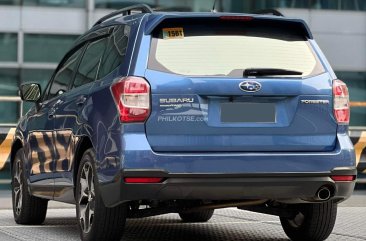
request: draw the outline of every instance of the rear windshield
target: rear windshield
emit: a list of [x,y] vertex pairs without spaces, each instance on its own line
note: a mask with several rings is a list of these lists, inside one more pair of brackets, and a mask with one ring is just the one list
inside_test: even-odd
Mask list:
[[257,24],[254,22],[240,22],[236,21],[232,22],[215,20],[217,21],[194,22],[180,21],[164,23],[157,27],[153,32],[149,60],[148,65],[149,69],[182,75],[193,76],[222,76],[243,77],[243,71],[246,69],[261,68],[268,68],[292,70],[303,73],[301,74],[285,77],[303,77],[320,74],[325,71],[313,51],[306,37],[294,28],[270,24]]

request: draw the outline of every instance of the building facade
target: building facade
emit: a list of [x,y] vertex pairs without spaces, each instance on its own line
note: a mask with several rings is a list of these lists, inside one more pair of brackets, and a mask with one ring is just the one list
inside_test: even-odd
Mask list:
[[[30,107],[30,103],[21,103],[18,94],[18,88],[21,83],[28,82],[39,82],[43,88],[51,76],[58,63],[77,37],[91,27],[99,18],[116,9],[142,2],[162,11],[209,11],[213,8],[214,0],[147,0],[143,1],[123,0],[0,0],[0,133],[3,133],[0,142],[10,137],[8,129],[15,126],[19,117]],[[317,41],[335,70],[338,77],[349,85],[352,104],[351,111],[351,127],[356,130],[366,130],[366,0],[216,0],[215,7],[218,11],[239,12],[254,12],[261,9],[277,9],[286,16],[304,19],[309,25]],[[0,170],[3,162],[9,150],[2,145],[0,152]]]

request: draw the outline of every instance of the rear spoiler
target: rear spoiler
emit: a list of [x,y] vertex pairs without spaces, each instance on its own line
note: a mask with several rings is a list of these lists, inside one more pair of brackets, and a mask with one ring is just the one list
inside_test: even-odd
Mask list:
[[207,20],[240,21],[251,21],[259,23],[266,23],[275,25],[281,27],[295,29],[299,33],[309,39],[313,39],[313,36],[308,26],[304,20],[298,19],[294,19],[274,16],[258,15],[229,14],[227,13],[224,14],[220,13],[185,13],[184,15],[180,13],[174,14],[175,13],[169,14],[166,13],[162,14],[157,13],[155,14],[150,14],[149,19],[146,24],[145,29],[145,34],[150,35],[156,27],[162,23],[168,21],[173,20],[178,20],[201,21]]

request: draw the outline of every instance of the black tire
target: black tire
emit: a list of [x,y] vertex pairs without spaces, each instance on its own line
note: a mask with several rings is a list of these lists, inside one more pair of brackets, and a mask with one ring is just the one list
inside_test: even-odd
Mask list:
[[16,153],[12,168],[12,202],[14,219],[17,224],[34,225],[38,225],[43,223],[45,219],[47,211],[48,200],[32,196],[29,192],[27,179],[26,178],[24,165],[25,163],[25,157],[23,148],[21,148]]
[[[105,207],[98,187],[98,182],[96,176],[95,162],[96,160],[94,149],[89,149],[85,151],[80,162],[76,183],[76,191],[75,195],[76,199],[76,211],[78,223],[78,227],[80,234],[81,240],[86,241],[117,241],[121,240],[123,234],[127,213],[127,206],[124,204],[111,208]],[[91,218],[87,219],[82,218],[87,216]],[[85,185],[82,187],[81,182]],[[90,167],[89,171],[86,170]],[[91,177],[91,173],[94,175]],[[86,180],[90,180],[87,183]]]
[[206,210],[193,212],[180,212],[179,215],[183,222],[206,222],[210,220],[214,213],[214,209],[210,209]]
[[294,241],[321,241],[327,239],[331,233],[334,227],[336,219],[337,211],[337,204],[331,201],[327,202],[314,204],[306,204],[298,205],[297,208],[299,211],[298,215],[292,219],[280,218],[281,223],[284,231],[289,238]]

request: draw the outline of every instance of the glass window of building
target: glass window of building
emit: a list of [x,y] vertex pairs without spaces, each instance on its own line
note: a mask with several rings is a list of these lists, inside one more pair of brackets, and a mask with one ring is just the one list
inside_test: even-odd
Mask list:
[[24,39],[24,62],[52,62],[57,63],[61,60],[64,55],[70,48],[78,36],[72,35],[63,35],[29,34],[25,34]]
[[19,108],[20,102],[13,102],[15,101],[9,102],[5,101],[1,101],[0,104],[0,113],[7,113],[0,116],[0,125],[3,124],[13,124],[15,125],[17,123],[20,116],[20,112]]
[[236,0],[226,1],[222,0],[218,0],[216,4],[216,8],[220,11],[233,12],[248,12],[246,13],[254,12],[260,10],[266,9],[285,8],[309,8],[312,0],[246,0],[248,1]]
[[85,6],[86,0],[23,0],[23,4],[26,6],[40,6],[59,7],[71,7],[80,8]]
[[101,59],[106,48],[108,38],[105,38],[98,40],[89,44],[84,54],[79,66],[75,79],[73,86],[73,88],[76,88],[80,86],[94,81],[96,78],[100,65]]
[[[312,8],[319,9],[341,9],[344,4],[344,1],[336,0],[314,0],[312,3]],[[345,4],[348,5],[349,7],[349,4]]]
[[114,30],[113,34],[109,37],[108,42],[104,56],[103,56],[98,74],[98,80],[104,77],[110,73],[118,66],[123,62],[126,52],[127,47],[130,28],[129,26],[119,26]]
[[[129,6],[133,4],[142,3],[148,4],[151,7],[161,11],[202,11],[206,12],[211,10],[214,2],[214,0],[191,0],[187,1],[171,0],[158,0],[130,1],[108,0],[95,0],[95,8],[110,8],[117,9]],[[222,0],[217,0],[217,2],[222,2]]]
[[[357,10],[366,11],[366,0],[216,0],[216,9],[221,12],[245,12],[249,13],[265,9],[288,8],[324,9],[345,10]],[[211,10],[213,6],[214,0],[189,0],[185,1],[171,0],[145,0],[141,1],[137,0],[133,1],[105,0],[95,0],[95,8],[110,8],[117,9],[129,6],[133,4],[144,3],[158,10],[167,11],[201,11],[205,12]]]
[[19,70],[17,69],[0,69],[0,96],[16,96],[18,95],[19,77]]
[[[18,96],[19,76],[19,69],[0,69],[0,96]],[[0,123],[16,123],[19,117],[19,102],[9,101],[0,101],[0,113],[8,113],[6,114],[0,115]]]
[[317,9],[325,9],[344,10],[365,10],[365,0],[312,0],[311,3],[312,3],[311,7]]
[[[162,0],[158,0],[160,1],[156,1],[157,8],[159,9],[159,8],[164,11],[189,11],[206,12],[211,10],[213,6],[214,0],[202,0],[184,1],[180,1]],[[223,1],[219,0],[216,0],[217,4],[218,4]]]
[[357,5],[359,9],[359,10],[366,11],[366,1],[364,0],[358,0]]
[[351,10],[366,11],[366,0],[245,0],[247,1],[239,0],[233,0],[229,1],[221,0],[217,0],[216,6],[219,11],[234,12],[254,12],[263,9],[289,8],[295,8],[318,9],[341,10]]
[[150,5],[148,6],[154,7],[156,2],[156,0],[151,0],[139,1],[137,0],[133,1],[129,1],[111,0],[95,0],[95,7],[98,8],[109,8],[118,9],[133,5],[133,4],[144,3]]
[[21,1],[22,0],[0,0],[0,5],[20,5]]
[[348,86],[349,90],[351,105],[351,113],[350,126],[366,126],[366,72],[336,72],[338,78],[345,82]]
[[13,33],[0,33],[0,61],[6,61],[8,62],[15,61],[13,62],[17,61],[17,34]]

